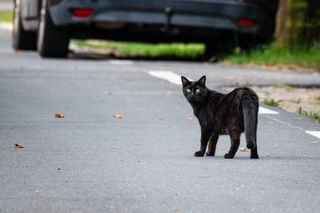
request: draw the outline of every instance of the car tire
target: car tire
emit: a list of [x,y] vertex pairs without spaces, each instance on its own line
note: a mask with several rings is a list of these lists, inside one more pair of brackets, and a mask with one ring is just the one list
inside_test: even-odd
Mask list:
[[218,39],[212,42],[213,41],[207,42],[205,43],[206,47],[205,52],[205,59],[211,62],[216,62],[220,60],[233,51],[236,46],[234,40],[233,42],[232,37],[226,37],[219,40],[220,39]]
[[13,22],[12,41],[12,46],[14,49],[25,50],[36,50],[37,48],[37,34],[34,32],[29,32],[25,30],[24,29],[22,21],[20,6],[20,2],[15,1],[14,4]]
[[49,13],[49,8],[46,0],[43,1],[41,12],[39,28],[38,33],[38,53],[43,57],[64,58],[68,56],[69,37],[67,29],[64,27],[59,27],[55,26]]
[[204,53],[205,60],[207,60],[211,62],[217,62],[217,61],[219,58],[220,51],[217,44],[212,42],[206,42],[205,45],[205,55]]

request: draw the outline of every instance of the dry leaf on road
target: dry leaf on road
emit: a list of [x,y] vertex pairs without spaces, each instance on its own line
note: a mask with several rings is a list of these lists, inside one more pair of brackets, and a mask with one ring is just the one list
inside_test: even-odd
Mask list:
[[136,109],[136,111],[143,112],[147,111],[146,110],[145,108],[140,107]]
[[21,144],[16,144],[18,143],[14,144],[14,147],[18,149],[21,149],[25,147]]
[[114,114],[113,117],[116,118],[121,119],[125,116],[122,114]]
[[242,152],[248,152],[248,149],[245,147],[241,147],[240,150]]
[[64,118],[64,115],[60,113],[55,113],[55,118]]

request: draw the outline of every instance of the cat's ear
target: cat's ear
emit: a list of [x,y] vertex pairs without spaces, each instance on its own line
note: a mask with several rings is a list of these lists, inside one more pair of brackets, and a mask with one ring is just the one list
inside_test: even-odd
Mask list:
[[190,84],[191,83],[186,77],[182,76],[181,75],[181,79],[183,87],[184,87]]
[[206,80],[206,76],[205,75],[203,76],[197,81],[199,85],[204,86],[205,86]]

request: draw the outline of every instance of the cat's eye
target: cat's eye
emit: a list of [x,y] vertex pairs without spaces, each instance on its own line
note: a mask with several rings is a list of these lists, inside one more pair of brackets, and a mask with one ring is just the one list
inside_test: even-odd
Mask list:
[[185,90],[189,93],[192,91],[189,89]]
[[196,93],[200,93],[201,90],[200,89],[196,89]]

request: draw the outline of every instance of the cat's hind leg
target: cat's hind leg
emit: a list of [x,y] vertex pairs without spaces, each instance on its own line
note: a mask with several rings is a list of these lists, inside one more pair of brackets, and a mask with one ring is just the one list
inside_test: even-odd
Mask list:
[[250,158],[253,159],[259,159],[257,148],[257,147],[253,149],[251,149],[251,151]]
[[240,143],[240,135],[241,135],[238,131],[234,130],[229,130],[229,132],[231,140],[231,146],[229,152],[224,155],[224,158],[228,159],[232,159],[235,155],[239,147]]
[[216,146],[219,136],[219,134],[218,133],[214,133],[212,134],[211,134],[208,145],[208,150],[207,148],[206,156],[215,156]]
[[255,137],[255,147],[250,150],[251,151],[250,156],[251,159],[259,159],[258,152],[257,144],[256,139],[256,134]]

